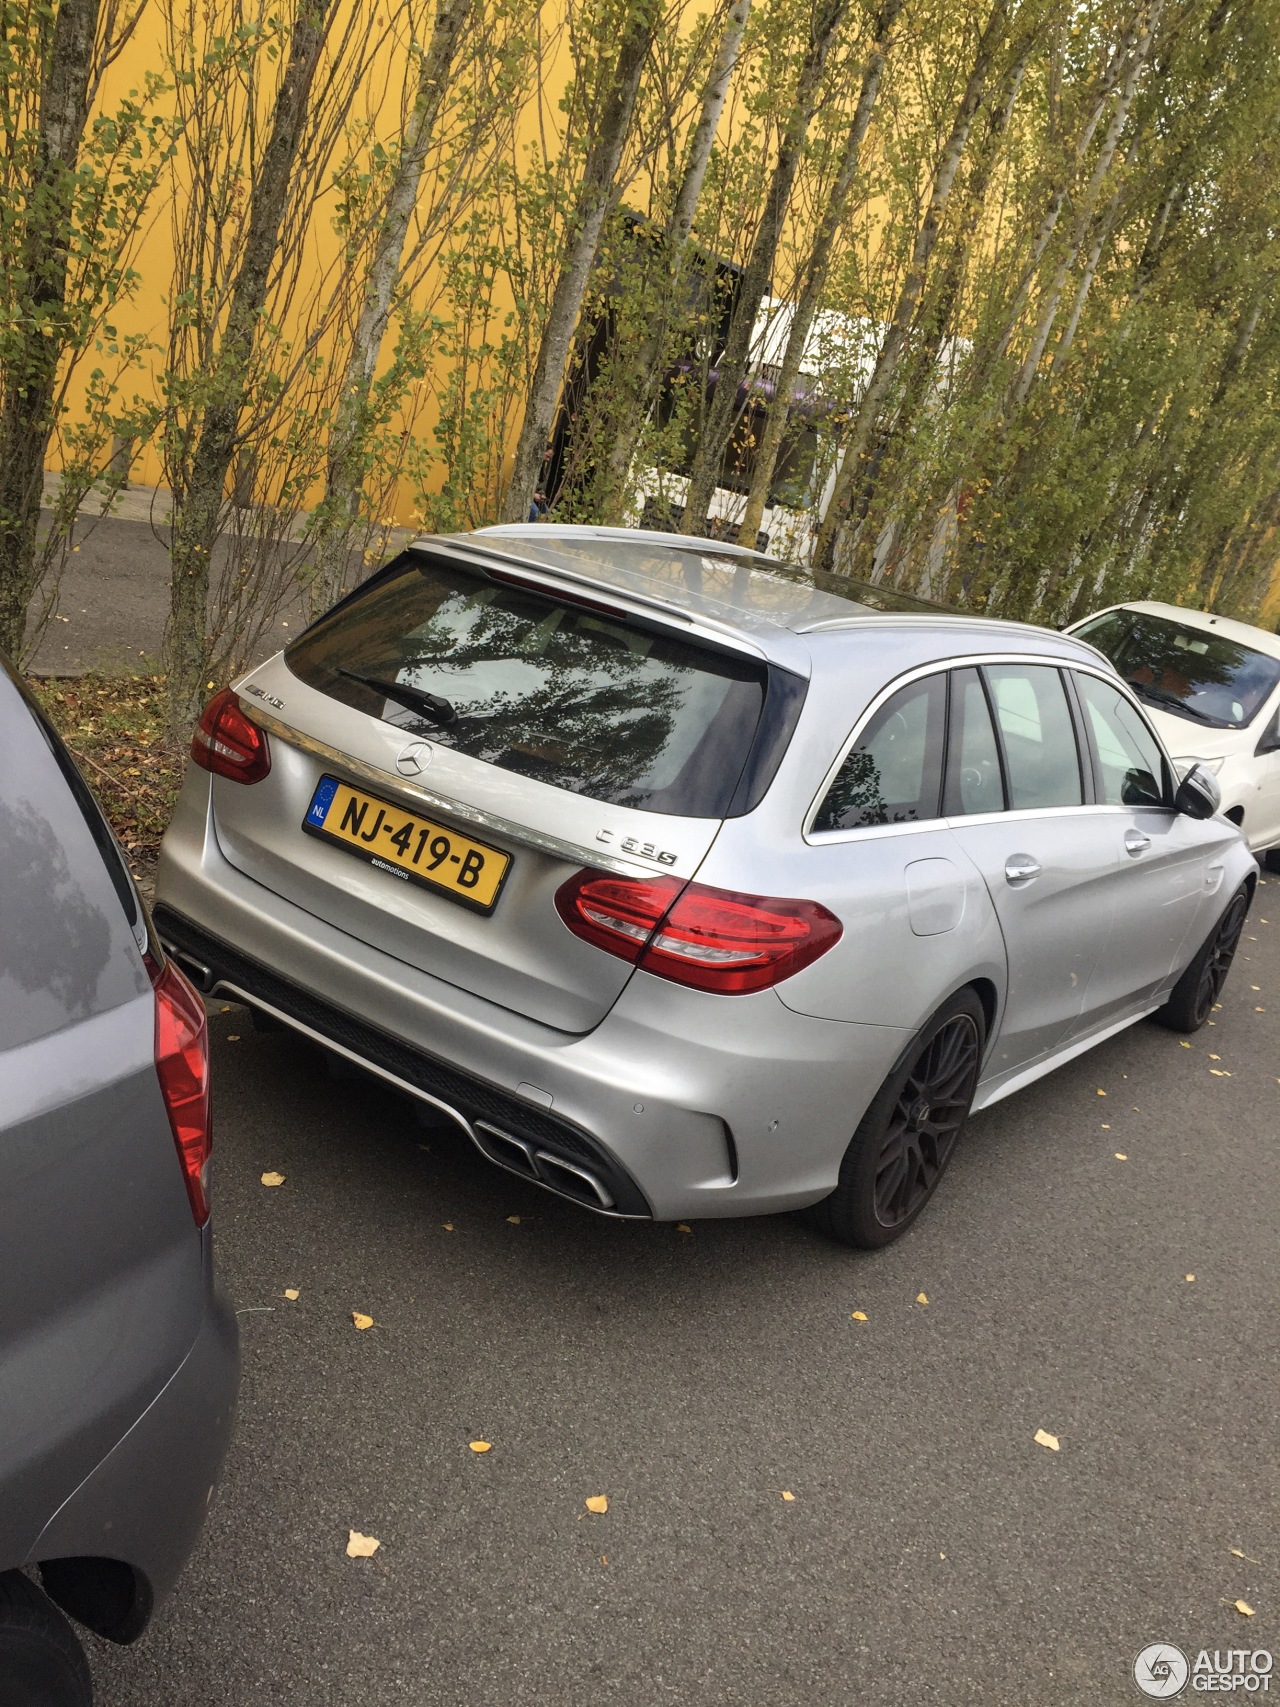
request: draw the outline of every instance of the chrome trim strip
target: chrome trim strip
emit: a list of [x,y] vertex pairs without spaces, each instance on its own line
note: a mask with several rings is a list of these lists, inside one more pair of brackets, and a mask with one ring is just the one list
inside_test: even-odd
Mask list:
[[[350,1049],[229,980],[219,978],[207,994],[228,996],[248,1006],[261,1010],[329,1051],[339,1055],[402,1092],[443,1112],[459,1125],[483,1159],[580,1207],[612,1219],[642,1221],[650,1217],[624,1214],[610,1207],[597,1207],[550,1183],[540,1174],[533,1177],[503,1163],[484,1148],[471,1124],[459,1110]],[[597,1182],[591,1181],[598,1196],[605,1196]],[[559,1163],[570,1171],[579,1172],[570,1163]],[[511,1135],[499,1132],[506,1139]]]
[[334,747],[282,721],[262,709],[254,700],[237,695],[242,713],[270,735],[415,806],[431,810],[580,866],[587,866],[624,876],[653,879],[667,874],[641,862],[631,860],[597,847],[580,845],[519,824],[488,811],[433,792]]

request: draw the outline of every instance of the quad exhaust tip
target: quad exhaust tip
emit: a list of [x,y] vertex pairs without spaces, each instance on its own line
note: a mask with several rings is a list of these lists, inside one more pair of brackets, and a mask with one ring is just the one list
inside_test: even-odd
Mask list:
[[614,1199],[596,1175],[582,1167],[484,1121],[476,1120],[473,1125],[479,1141],[489,1159],[508,1169],[593,1208],[609,1210],[614,1209]]

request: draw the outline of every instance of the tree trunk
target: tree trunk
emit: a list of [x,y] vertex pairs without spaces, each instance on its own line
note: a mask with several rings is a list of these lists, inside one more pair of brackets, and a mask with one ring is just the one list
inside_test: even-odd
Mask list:
[[317,520],[315,572],[310,602],[317,613],[341,593],[345,581],[352,530],[358,518],[361,486],[368,469],[368,400],[385,335],[423,169],[461,35],[471,11],[472,0],[439,0],[430,43],[421,57],[416,94],[385,203],[344,374],[329,445],[325,498]]
[[634,361],[619,377],[619,389],[625,404],[610,453],[608,483],[612,509],[620,503],[645,420],[649,414],[665,337],[672,311],[679,300],[693,222],[750,11],[751,0],[734,0],[704,93],[698,122],[691,139],[684,172],[664,233],[664,250],[668,267],[665,301],[638,349]]
[[885,0],[875,21],[871,49],[864,66],[860,93],[840,163],[807,263],[774,393],[767,410],[760,442],[756,449],[752,480],[737,543],[754,548],[771,486],[807,342],[825,290],[832,253],[859,168],[863,144],[879,94],[892,30],[905,0]]
[[1008,0],[996,0],[978,43],[974,63],[937,169],[926,212],[916,237],[911,262],[874,369],[865,388],[815,547],[814,569],[829,571],[835,570],[844,526],[864,475],[863,460],[880,408],[896,371],[921,292],[949,198],[995,58],[1004,39],[1008,16]]
[[547,448],[578,318],[598,250],[603,227],[616,195],[616,179],[657,20],[656,0],[633,0],[613,74],[612,85],[599,128],[587,156],[565,258],[556,286],[542,336],[501,517],[506,522],[526,520]]
[[288,201],[292,174],[306,122],[309,93],[336,0],[302,0],[293,28],[288,59],[275,103],[269,137],[251,189],[248,228],[218,354],[214,382],[199,425],[195,454],[174,499],[171,540],[172,581],[167,646],[167,714],[171,735],[179,735],[199,710],[207,652],[207,610],[211,552],[219,535],[225,485],[237,447],[240,419],[271,267]]
[[[857,527],[871,510],[884,464],[894,444],[908,442],[934,383],[936,365],[963,286],[971,248],[977,233],[988,193],[1034,43],[1034,37],[1028,37],[1019,56],[1011,61],[1003,80],[1002,98],[992,108],[965,180],[962,207],[938,281],[922,295],[909,338],[910,352],[905,360],[901,404],[881,428],[867,462],[852,523]],[[938,518],[935,514],[929,532],[936,536]],[[868,555],[864,539],[860,547],[862,556]]]
[[1017,410],[1025,404],[1036,376],[1055,321],[1067,280],[1094,215],[1101,188],[1110,170],[1131,105],[1140,73],[1146,60],[1163,0],[1156,0],[1140,30],[1113,113],[1081,203],[1071,238],[1053,274],[1030,345],[1010,393],[1010,407]]
[[33,177],[22,224],[20,291],[13,308],[16,327],[6,338],[0,377],[3,399],[0,409],[0,648],[16,660],[22,652],[28,606],[36,585],[36,544],[42,498],[44,462],[54,423],[58,368],[67,337],[66,296],[75,171],[86,122],[99,10],[98,0],[62,0],[58,6],[41,91]]
[[818,0],[808,47],[802,65],[793,102],[782,136],[759,230],[738,289],[724,349],[718,362],[715,389],[694,457],[682,523],[683,532],[704,534],[708,510],[737,413],[737,392],[748,368],[752,336],[761,302],[769,284],[787,210],[830,50],[846,15],[848,0]]

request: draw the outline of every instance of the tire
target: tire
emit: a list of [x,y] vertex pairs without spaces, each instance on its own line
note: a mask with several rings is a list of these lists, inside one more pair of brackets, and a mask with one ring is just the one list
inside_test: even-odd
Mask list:
[[1155,1022],[1173,1031],[1188,1034],[1198,1031],[1208,1019],[1226,981],[1249,908],[1251,897],[1247,883],[1237,890],[1207,939],[1176,983],[1166,1004],[1152,1015]]
[[87,1660],[69,1622],[38,1587],[18,1571],[0,1574],[0,1707],[92,1707],[92,1684]]
[[[974,991],[965,989],[946,1002],[923,1027],[868,1107],[845,1153],[836,1190],[809,1212],[810,1221],[836,1240],[858,1249],[880,1249],[898,1239],[924,1209],[946,1168],[969,1113],[982,1061],[986,1030],[984,1010]],[[949,1111],[941,1122],[930,1118],[940,1105]]]

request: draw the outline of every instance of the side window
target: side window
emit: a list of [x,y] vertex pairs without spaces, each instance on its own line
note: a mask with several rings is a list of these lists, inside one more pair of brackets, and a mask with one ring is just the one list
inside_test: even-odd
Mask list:
[[987,699],[978,671],[972,667],[953,671],[951,679],[951,712],[947,780],[944,799],[944,814],[949,817],[1001,811],[1005,805],[998,745]]
[[1038,809],[1076,805],[1083,803],[1082,779],[1075,734],[1065,688],[1058,670],[1047,666],[1023,665],[990,666],[986,672],[1005,758],[1010,809]]
[[1097,678],[1078,672],[1074,677],[1083,702],[1099,764],[1100,797],[1105,803],[1135,806],[1159,806],[1166,803],[1163,760],[1156,742],[1139,713],[1123,695]]
[[895,694],[876,712],[846,758],[818,812],[813,829],[831,830],[932,819],[939,816],[945,722],[946,678],[940,674],[912,683]]

